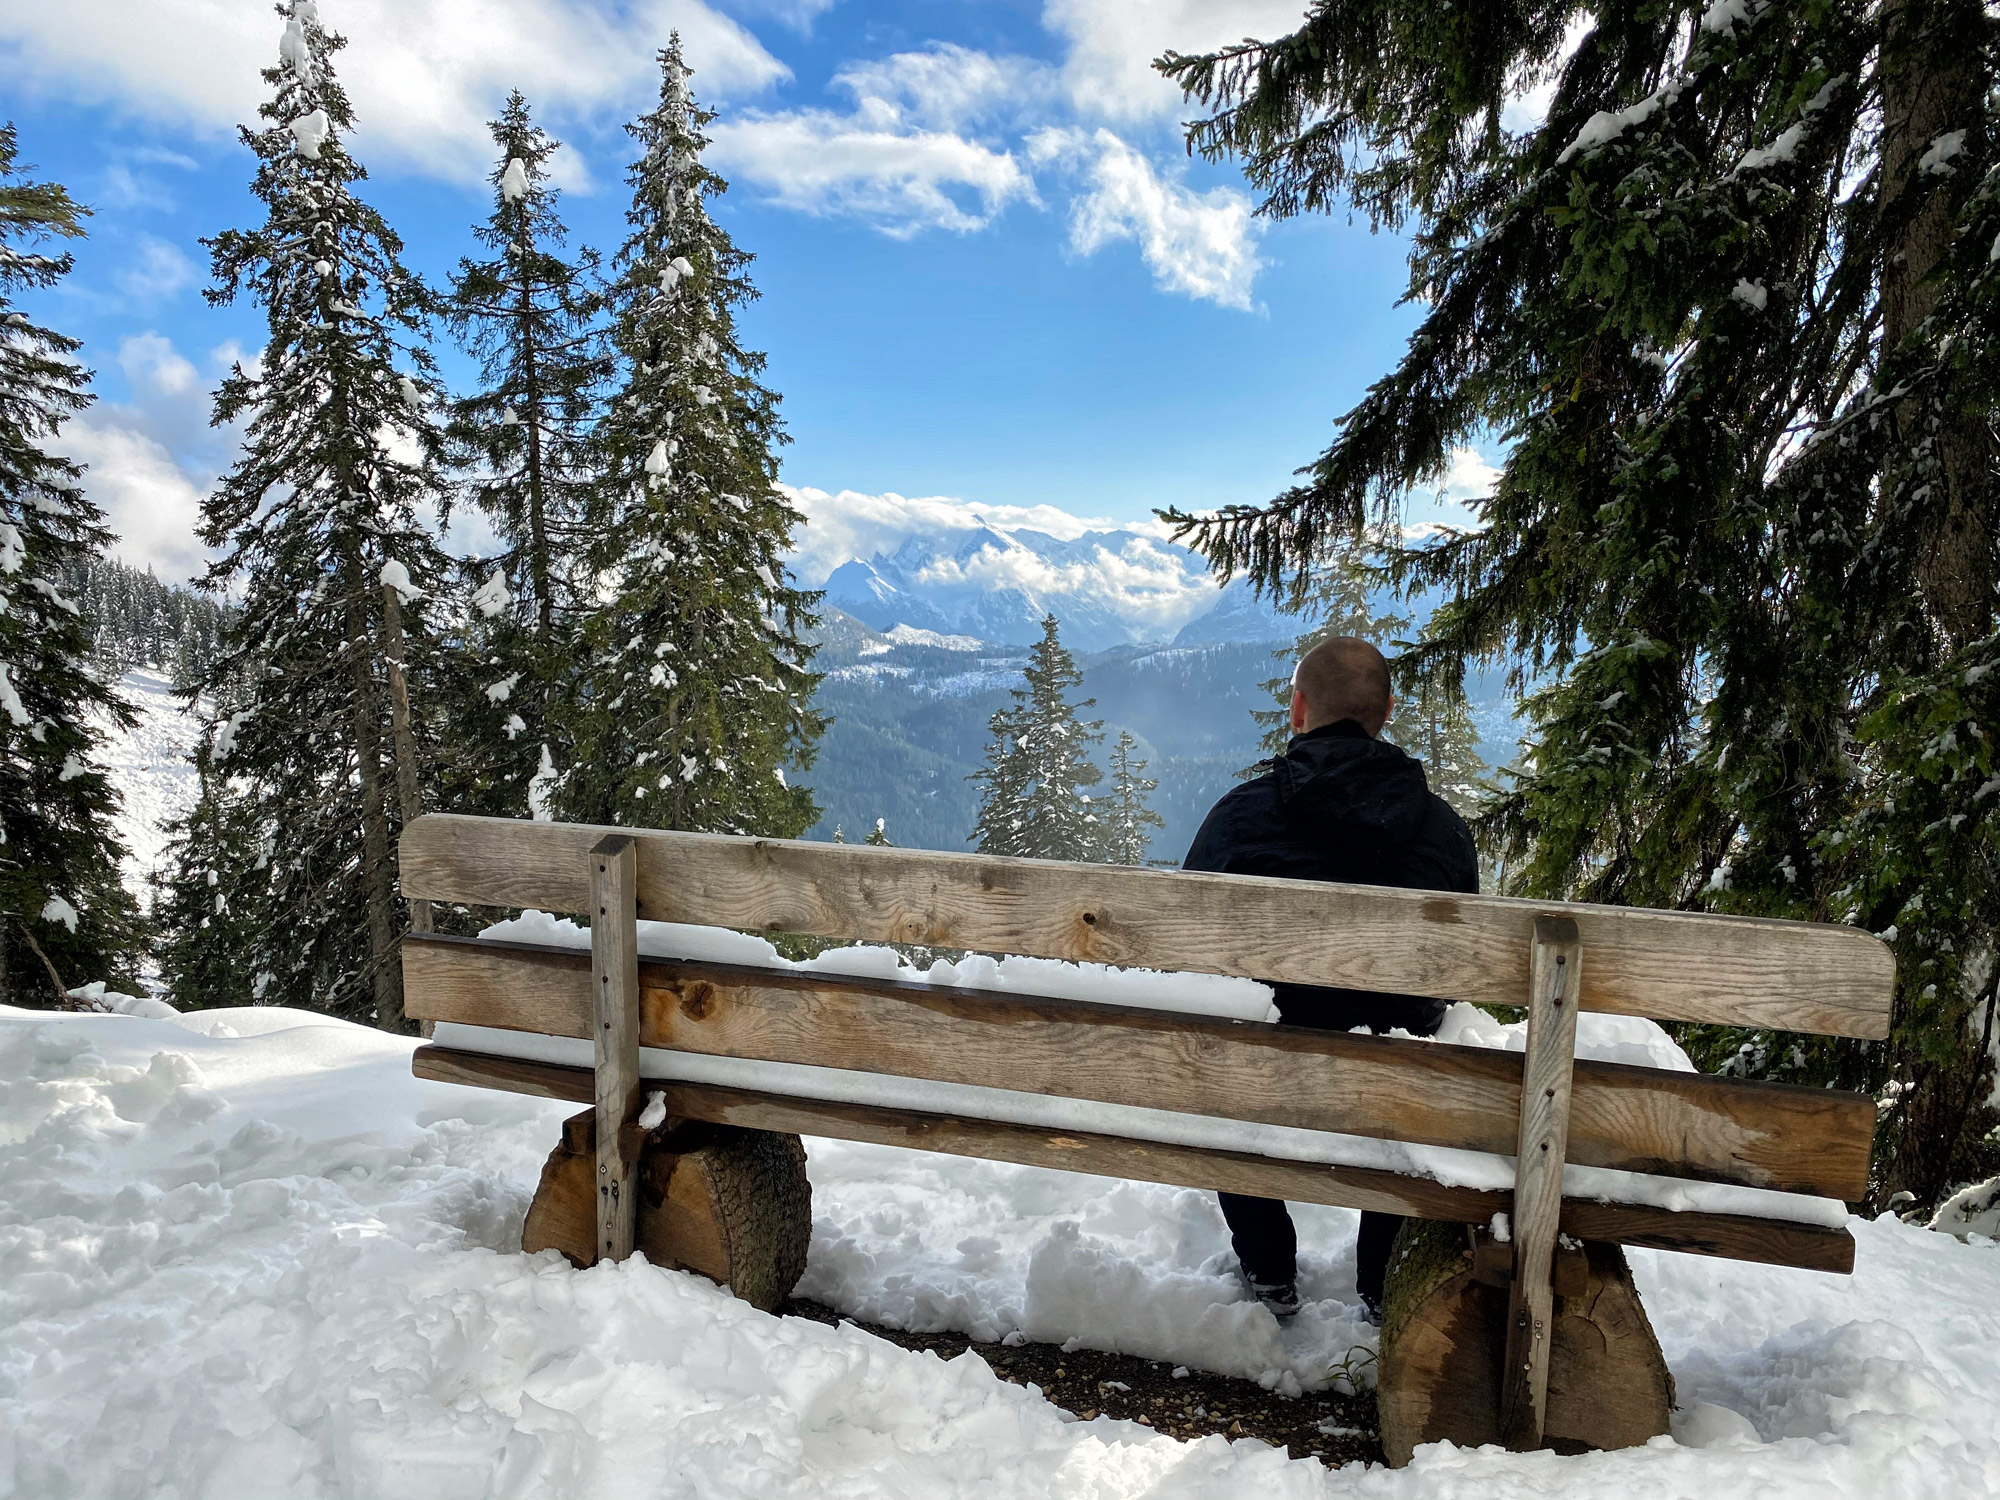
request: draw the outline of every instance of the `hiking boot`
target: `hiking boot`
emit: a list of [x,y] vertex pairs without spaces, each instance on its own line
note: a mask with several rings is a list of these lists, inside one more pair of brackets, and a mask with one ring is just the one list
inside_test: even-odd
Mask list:
[[1239,1267],[1239,1275],[1252,1296],[1280,1321],[1290,1320],[1301,1309],[1295,1279],[1277,1283],[1260,1282],[1253,1279]]

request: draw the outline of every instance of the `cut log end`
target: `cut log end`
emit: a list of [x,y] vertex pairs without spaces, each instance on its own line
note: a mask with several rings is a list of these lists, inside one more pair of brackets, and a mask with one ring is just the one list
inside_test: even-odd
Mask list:
[[[1386,1286],[1378,1372],[1378,1405],[1384,1453],[1392,1467],[1408,1463],[1416,1446],[1444,1439],[1466,1447],[1500,1442],[1500,1383],[1509,1292],[1475,1259],[1475,1243],[1464,1226],[1410,1221],[1397,1237]],[[1619,1246],[1591,1242],[1584,1246],[1582,1274],[1558,1276],[1543,1446],[1564,1453],[1635,1446],[1666,1432],[1674,1397],[1671,1377]]]
[[[736,1297],[771,1311],[788,1296],[804,1272],[811,1225],[811,1199],[802,1143],[797,1136],[682,1121],[648,1134],[640,1155],[636,1248],[655,1264],[696,1272],[731,1288]],[[554,1248],[580,1267],[595,1261],[596,1183],[594,1111],[566,1120],[562,1139],[548,1159],[524,1225],[522,1247],[527,1254]]]

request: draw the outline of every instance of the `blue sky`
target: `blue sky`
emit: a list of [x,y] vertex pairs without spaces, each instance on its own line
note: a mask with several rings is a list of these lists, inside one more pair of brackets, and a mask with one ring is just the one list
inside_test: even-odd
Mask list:
[[[623,124],[656,90],[651,51],[672,27],[681,30],[700,99],[720,112],[710,159],[734,184],[716,214],[755,262],[763,299],[745,318],[746,343],[765,350],[792,437],[783,468],[812,519],[801,562],[807,576],[914,529],[969,524],[975,514],[1074,530],[1092,519],[1144,522],[1156,506],[1265,500],[1327,442],[1331,421],[1395,360],[1416,310],[1394,306],[1405,282],[1402,243],[1337,218],[1264,225],[1234,171],[1188,160],[1177,127],[1187,108],[1145,64],[1158,52],[1289,30],[1299,0],[627,0],[321,0],[322,19],[350,39],[338,65],[360,116],[352,148],[416,269],[442,280],[489,208],[487,120],[517,83],[564,146],[565,211],[576,239],[614,249],[625,201]],[[102,401],[68,436],[134,559],[182,577],[197,563],[192,508],[230,449],[206,424],[208,391],[229,359],[261,342],[254,307],[208,308],[202,235],[251,220],[250,161],[232,127],[253,117],[283,24],[260,0],[62,0],[0,13],[0,56],[25,159],[96,209],[74,276],[43,311],[84,343]],[[1467,454],[1451,492],[1477,492],[1485,466]],[[465,363],[440,345],[448,373]]]

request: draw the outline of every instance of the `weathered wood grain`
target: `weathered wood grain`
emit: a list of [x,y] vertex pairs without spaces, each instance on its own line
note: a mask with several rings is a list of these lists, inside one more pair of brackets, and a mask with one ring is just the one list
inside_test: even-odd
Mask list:
[[[1246,1023],[1066,1000],[1038,999],[828,974],[646,959],[641,965],[642,1043],[697,1053],[861,1070],[1511,1155],[1517,1145],[1521,1054]],[[1853,1199],[1864,1191],[1875,1107],[1863,1096],[1591,1062],[1577,1065],[1569,1155],[1571,1162]],[[588,981],[579,951],[461,939],[412,937],[404,945],[406,1010],[413,1016],[556,1035],[589,1035]]]
[[[1465,1232],[1450,1224],[1410,1223],[1399,1236],[1392,1258],[1380,1344],[1378,1411],[1385,1457],[1393,1468],[1409,1462],[1417,1445],[1443,1440],[1471,1448],[1503,1438],[1499,1381],[1508,1294],[1481,1278],[1477,1246],[1468,1254]],[[1610,1244],[1592,1243],[1573,1253],[1575,1289],[1556,1299],[1549,1324],[1549,1364],[1543,1437],[1537,1445],[1565,1454],[1637,1446],[1668,1430],[1674,1386],[1623,1254]]]
[[[783,1133],[843,1139],[1143,1181],[1356,1208],[1463,1224],[1485,1223],[1510,1205],[1508,1193],[1451,1187],[1426,1179],[1372,1169],[1330,1166],[1095,1134],[1053,1131],[1005,1122],[774,1095],[705,1084],[648,1080],[645,1091],[661,1090],[672,1117]],[[1846,1231],[1746,1216],[1678,1212],[1650,1207],[1571,1200],[1564,1204],[1562,1230],[1572,1237],[1847,1274],[1852,1270],[1854,1245]],[[590,1069],[500,1057],[430,1045],[416,1049],[412,1069],[418,1078],[583,1103],[593,1099]]]
[[[1525,992],[1535,916],[1556,911],[1575,920],[1592,958],[1580,1004],[1588,1010],[1872,1038],[1886,1037],[1895,964],[1888,948],[1866,932],[1835,926],[1342,885],[821,843],[637,830],[641,918],[865,940],[927,943],[984,951],[1343,986],[1513,1006]],[[606,828],[432,814],[407,827],[400,842],[403,889],[436,900],[570,912],[588,908],[581,859]]]
[[588,869],[592,889],[591,1028],[595,1046],[594,1099],[596,1116],[597,1244],[601,1258],[622,1262],[632,1253],[637,1215],[640,1013],[636,916],[636,860],[632,839],[610,833],[589,852]]
[[1545,916],[1536,920],[1511,1222],[1516,1261],[1510,1290],[1501,1380],[1500,1423],[1505,1442],[1514,1451],[1532,1451],[1541,1447],[1547,1403],[1553,1310],[1551,1274],[1561,1211],[1583,953],[1573,920]]

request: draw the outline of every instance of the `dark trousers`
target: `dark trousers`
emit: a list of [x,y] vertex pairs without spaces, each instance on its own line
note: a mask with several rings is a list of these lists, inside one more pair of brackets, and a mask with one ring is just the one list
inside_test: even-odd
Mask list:
[[[1296,1230],[1284,1202],[1220,1192],[1219,1200],[1239,1263],[1252,1281],[1272,1286],[1292,1283],[1296,1277]],[[1380,1308],[1391,1246],[1404,1220],[1398,1216],[1374,1212],[1362,1212],[1358,1239],[1356,1283],[1358,1293],[1372,1308]]]
[[[1399,1026],[1416,1035],[1435,1035],[1445,1008],[1442,1002],[1419,998],[1279,984],[1272,987],[1283,1025],[1341,1031],[1364,1025],[1381,1032]],[[1276,1287],[1296,1280],[1296,1231],[1284,1202],[1220,1192],[1220,1204],[1239,1263],[1252,1282]],[[1390,1251],[1403,1219],[1396,1215],[1362,1212],[1357,1247],[1356,1291],[1371,1308],[1380,1309]]]

